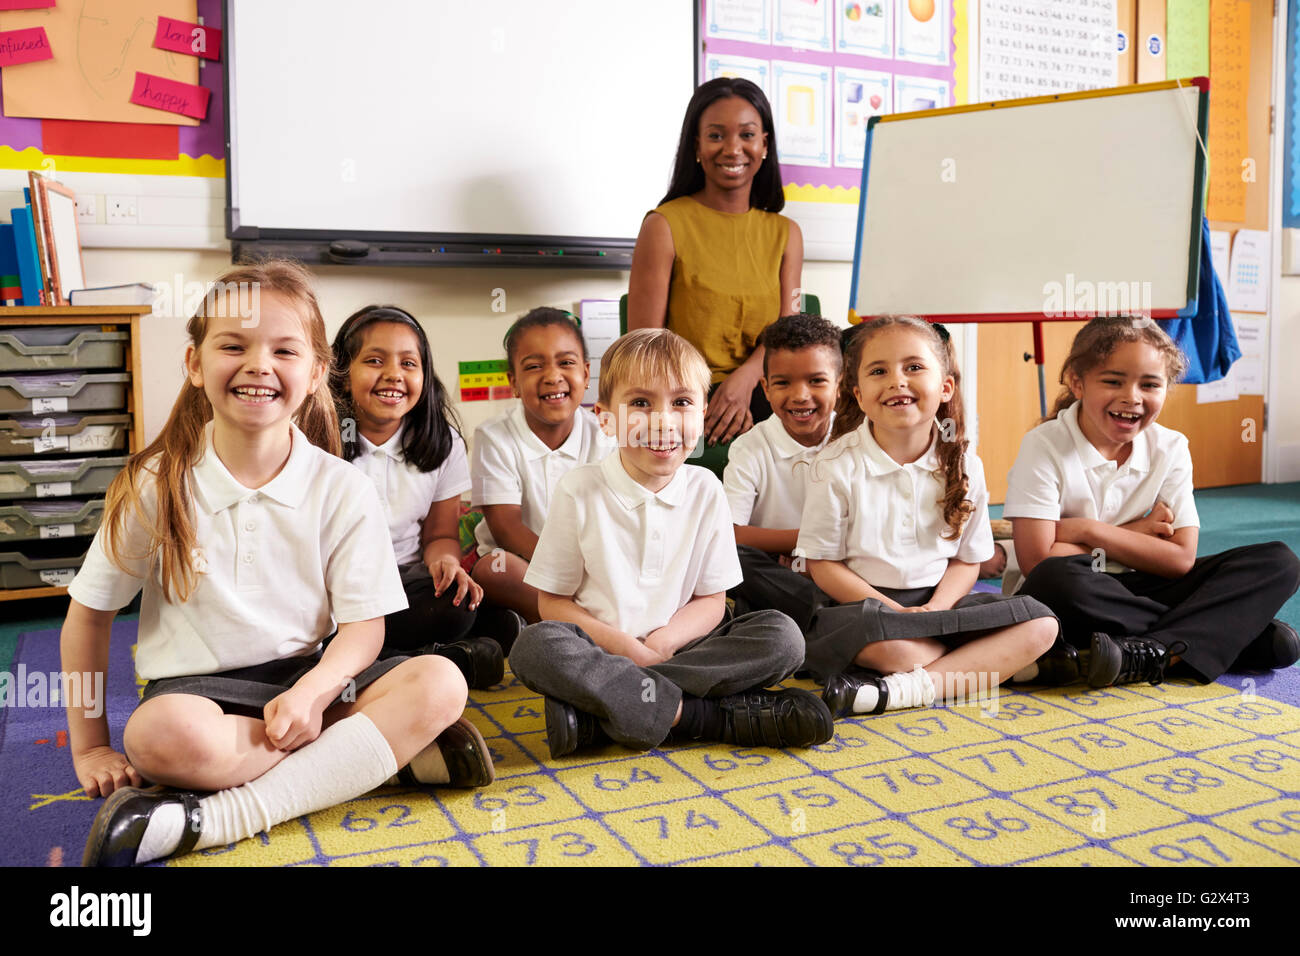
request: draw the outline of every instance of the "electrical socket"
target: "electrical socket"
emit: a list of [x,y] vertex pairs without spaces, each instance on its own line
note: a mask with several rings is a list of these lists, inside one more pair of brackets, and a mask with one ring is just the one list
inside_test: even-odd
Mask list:
[[137,197],[133,196],[111,196],[105,196],[106,224],[138,224]]
[[94,224],[97,220],[98,209],[102,202],[103,197],[92,195],[84,194],[78,196],[76,200],[78,222],[85,224]]

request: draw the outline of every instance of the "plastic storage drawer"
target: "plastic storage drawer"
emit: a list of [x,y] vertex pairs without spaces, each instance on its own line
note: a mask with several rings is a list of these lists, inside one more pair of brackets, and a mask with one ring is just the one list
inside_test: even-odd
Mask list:
[[84,541],[32,542],[15,551],[0,551],[0,588],[9,590],[50,586],[67,587],[83,562],[88,548]]
[[123,331],[103,331],[99,326],[26,326],[22,327],[0,327],[0,372],[67,369],[123,368],[129,334]]
[[127,373],[96,373],[52,372],[0,376],[0,413],[19,412],[39,414],[75,411],[126,408],[127,390],[132,376]]
[[79,416],[71,414],[50,414],[40,416],[27,415],[0,419],[0,457],[28,456],[46,453],[76,453],[122,451],[127,450],[131,419],[129,414]]
[[0,504],[0,548],[15,541],[49,540],[93,535],[100,525],[104,508],[104,500],[64,499],[60,498]]
[[127,463],[128,457],[53,459],[0,461],[0,500],[103,495],[114,477]]

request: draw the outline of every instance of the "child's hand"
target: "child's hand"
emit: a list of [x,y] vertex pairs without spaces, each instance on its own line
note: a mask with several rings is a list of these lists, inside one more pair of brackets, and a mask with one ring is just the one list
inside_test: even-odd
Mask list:
[[937,610],[928,604],[923,605],[907,607],[900,606],[899,610],[904,613],[911,613],[928,612]]
[[649,643],[656,632],[652,632],[644,641],[634,640],[628,656],[635,663],[643,667],[647,667],[666,661],[670,655],[666,655]]
[[453,557],[443,555],[429,568],[435,587],[435,596],[439,596],[452,584],[456,585],[457,591],[452,603],[459,607],[468,594],[469,600],[468,609],[476,611],[483,596],[482,587],[470,577]]
[[123,754],[117,752],[108,746],[98,746],[80,754],[73,755],[75,773],[86,794],[92,798],[107,796],[120,787],[128,785],[139,787],[143,782],[140,775]]
[[1149,514],[1144,517],[1120,526],[1128,530],[1165,539],[1171,538],[1173,534],[1172,522],[1175,518],[1172,511],[1165,502],[1157,502]]
[[[672,653],[665,645],[670,635],[665,633],[666,628],[661,627],[647,635],[642,646],[660,657],[660,660],[666,660],[672,657]],[[653,661],[657,663],[661,661]]]
[[292,751],[316,739],[321,732],[323,708],[317,707],[310,693],[295,686],[270,701],[263,710],[266,727],[266,735],[271,744],[281,751]]

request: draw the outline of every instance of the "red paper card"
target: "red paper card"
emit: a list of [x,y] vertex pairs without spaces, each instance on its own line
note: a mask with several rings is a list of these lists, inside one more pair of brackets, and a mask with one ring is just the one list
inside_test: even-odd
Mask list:
[[159,16],[157,29],[154,40],[154,46],[160,49],[196,56],[211,60],[219,60],[222,34],[221,30],[163,16]]
[[142,72],[136,72],[134,85],[130,101],[136,104],[155,108],[192,117],[201,120],[206,118],[211,91],[203,86],[184,83]]
[[9,10],[17,10],[47,8],[54,7],[56,0],[0,0],[0,11]]
[[44,26],[7,31],[0,31],[0,68],[28,62],[51,59],[53,55]]
[[118,158],[174,160],[178,158],[178,125],[144,124],[45,119],[41,121],[41,149],[48,155],[64,155]]

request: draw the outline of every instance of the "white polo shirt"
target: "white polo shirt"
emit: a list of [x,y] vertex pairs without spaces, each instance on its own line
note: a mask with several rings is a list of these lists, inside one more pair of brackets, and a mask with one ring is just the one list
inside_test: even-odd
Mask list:
[[[1079,428],[1077,402],[1062,411],[1055,419],[1037,426],[1025,435],[1009,475],[1004,517],[1055,520],[1062,518],[1088,518],[1119,526],[1144,516],[1159,500],[1165,502],[1174,513],[1173,528],[1200,527],[1193,494],[1192,463],[1185,435],[1153,422],[1134,437],[1128,460],[1122,466],[1104,458]],[[1108,562],[1107,571],[1124,571],[1129,569],[1115,562]]]
[[393,549],[400,567],[405,567],[421,559],[420,536],[423,522],[434,502],[458,497],[471,486],[465,443],[458,433],[452,430],[452,447],[443,463],[433,471],[423,472],[404,458],[401,443],[404,425],[388,441],[377,446],[358,434],[358,453],[352,464],[361,469],[373,482],[386,516]]
[[809,559],[841,561],[872,586],[898,589],[932,587],[940,581],[951,558],[976,565],[994,555],[993,540],[988,515],[988,495],[981,460],[969,450],[964,458],[969,484],[967,496],[974,506],[958,539],[943,538],[948,529],[941,504],[945,483],[936,449],[938,432],[925,454],[917,461],[901,466],[882,450],[866,423],[828,446],[812,463],[798,540],[798,551]]
[[835,421],[832,411],[825,438],[815,447],[804,446],[790,436],[779,417],[774,414],[734,440],[731,445],[723,478],[724,488],[735,525],[777,529],[798,528],[801,519],[809,469],[813,458],[827,443]]
[[730,513],[720,481],[702,466],[682,465],[662,491],[653,494],[628,476],[617,453],[598,463],[577,467],[560,481],[540,541],[524,580],[535,588],[571,597],[596,619],[640,639],[663,625],[692,598],[724,591],[742,582]]
[[[292,429],[292,451],[281,473],[256,491],[237,482],[212,450],[212,424],[208,424],[206,453],[191,472],[197,586],[184,604],[163,600],[159,570],[142,559],[126,562],[131,574],[110,561],[103,549],[103,528],[97,533],[83,565],[69,587],[70,597],[95,610],[118,610],[143,588],[136,659],[138,676],[149,679],[212,673],[308,654],[340,623],[368,620],[406,608],[407,602],[384,530],[383,516],[370,483],[348,464],[313,445],[295,425]],[[123,555],[143,554],[149,534],[137,519],[126,521]],[[152,479],[147,477],[143,500],[151,513],[157,501]]]
[[[602,432],[594,415],[585,408],[579,408],[569,435],[559,448],[552,450],[529,428],[522,402],[514,408],[479,426],[474,435],[471,473],[472,487],[471,505],[476,508],[493,505],[521,505],[523,525],[540,536],[552,497],[560,480],[577,466],[600,461],[617,447],[616,441]],[[476,526],[479,556],[489,554],[498,546],[485,519]]]

